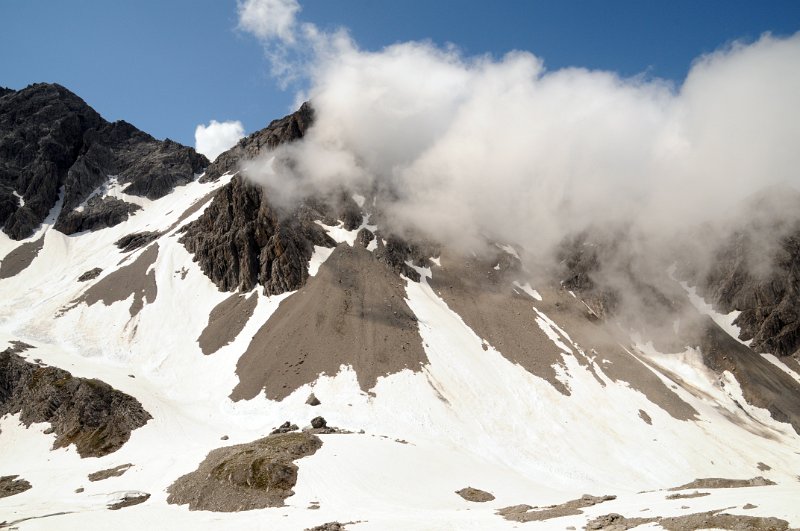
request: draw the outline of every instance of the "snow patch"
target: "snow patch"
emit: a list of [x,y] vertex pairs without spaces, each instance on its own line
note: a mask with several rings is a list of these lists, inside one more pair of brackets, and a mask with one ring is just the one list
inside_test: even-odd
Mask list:
[[536,300],[541,301],[543,300],[540,294],[536,290],[532,288],[529,282],[526,282],[524,285],[519,283],[518,281],[514,281],[513,284],[516,288],[518,288]]

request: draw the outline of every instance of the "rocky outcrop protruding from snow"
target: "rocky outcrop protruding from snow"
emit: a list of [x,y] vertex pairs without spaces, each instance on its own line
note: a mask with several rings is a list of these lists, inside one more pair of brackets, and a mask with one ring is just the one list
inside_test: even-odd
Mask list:
[[53,449],[75,444],[80,457],[99,457],[116,451],[128,440],[132,431],[144,425],[151,417],[136,399],[113,388],[102,381],[75,377],[67,371],[53,367],[44,366],[29,362],[18,354],[27,348],[19,344],[0,353],[0,417],[7,414],[19,414],[21,422],[28,426],[33,423],[49,422],[56,435]]
[[203,182],[214,181],[224,174],[237,172],[240,162],[253,158],[265,151],[276,147],[281,144],[293,141],[302,138],[313,121],[314,113],[310,104],[306,101],[299,110],[283,118],[273,121],[266,127],[242,139],[232,148],[218,156],[208,168],[201,180]]
[[130,462],[126,464],[121,465],[111,468],[102,470],[89,474],[88,477],[89,481],[93,482],[100,481],[114,477],[118,477],[122,475],[133,466]]
[[327,523],[312,527],[305,530],[306,531],[344,531],[347,525],[339,522],[327,522]]
[[466,487],[458,491],[455,492],[464,499],[468,501],[480,503],[491,501],[495,499],[495,496],[488,492],[478,489],[471,487]]
[[143,503],[150,498],[150,494],[142,492],[125,492],[119,500],[108,505],[108,510],[118,510]]
[[[741,330],[739,339],[750,342],[751,348],[757,352],[767,352],[779,356],[800,355],[800,227],[782,236],[772,250],[773,256],[758,256],[758,247],[764,243],[755,241],[751,232],[742,232],[737,234],[715,254],[713,265],[705,276],[697,280],[699,291],[723,313],[737,311],[741,312],[734,322]],[[769,269],[762,274],[755,274],[752,260],[771,261]]]
[[262,188],[237,175],[219,191],[211,203],[197,220],[187,225],[180,241],[194,257],[203,271],[222,291],[248,291],[259,284],[263,286],[265,294],[278,294],[296,289],[304,284],[308,276],[307,264],[313,253],[314,245],[333,247],[335,243],[314,220],[324,216],[320,213],[314,213],[309,206],[302,206],[292,214],[281,212],[270,204]]
[[113,197],[107,197],[103,198],[96,196],[89,199],[82,210],[63,211],[56,224],[56,229],[66,234],[74,234],[80,232],[95,230],[114,226],[127,220],[129,215],[141,210],[141,206]]
[[32,488],[32,485],[26,480],[17,475],[1,476],[0,479],[0,498],[12,496],[26,491]]
[[670,488],[669,491],[674,491],[692,489],[706,489],[729,488],[755,487],[762,486],[771,486],[776,484],[773,481],[760,476],[749,479],[704,478],[697,479],[681,486]]
[[129,252],[147,245],[162,235],[160,232],[152,231],[143,231],[145,232],[132,233],[124,236],[119,240],[114,243],[123,252]]
[[628,518],[616,513],[599,516],[589,521],[585,527],[587,531],[601,530],[606,531],[623,531],[641,526],[645,524],[657,524],[660,528],[670,531],[679,531],[713,529],[760,531],[780,531],[790,529],[787,521],[772,517],[757,517],[724,513],[719,510],[669,517],[634,517]]
[[80,275],[77,280],[80,282],[84,282],[95,279],[101,274],[103,270],[99,267],[95,267],[94,269],[88,270]]
[[178,185],[188,183],[209,164],[207,159],[193,150],[169,140],[160,141],[122,121],[109,123],[77,96],[58,84],[38,83],[17,91],[4,91],[0,96],[0,223],[4,232],[17,241],[30,236],[55,205],[62,189],[65,202],[54,226],[66,234],[110,226],[125,220],[134,207],[120,200],[108,202],[100,199],[77,210],[113,174],[124,187],[124,193],[154,199],[162,197]]
[[[311,197],[288,209],[274,205],[265,189],[238,173],[218,193],[200,218],[186,226],[181,241],[193,255],[203,271],[222,291],[248,291],[260,283],[266,294],[278,294],[300,288],[308,278],[307,265],[315,246],[333,247],[335,243],[316,222],[320,221],[327,225],[336,225],[340,219],[345,230],[354,230],[362,224],[361,210],[350,195],[341,189],[327,197]],[[304,104],[298,111],[241,140],[237,146],[220,155],[205,174],[203,180],[215,180],[225,173],[238,171],[241,163],[278,146],[301,138],[314,119],[309,104]]]
[[498,509],[497,513],[507,520],[521,522],[543,521],[566,516],[578,515],[584,513],[581,509],[616,499],[616,496],[612,495],[594,496],[585,494],[580,498],[568,501],[559,505],[554,505],[542,508],[533,507],[525,504]]
[[231,512],[283,506],[286,498],[294,494],[292,489],[296,483],[298,468],[292,461],[314,454],[323,444],[317,436],[302,432],[275,434],[249,443],[216,449],[209,453],[197,470],[181,477],[168,488],[169,496],[167,500],[170,504],[188,504],[190,510],[202,510]]

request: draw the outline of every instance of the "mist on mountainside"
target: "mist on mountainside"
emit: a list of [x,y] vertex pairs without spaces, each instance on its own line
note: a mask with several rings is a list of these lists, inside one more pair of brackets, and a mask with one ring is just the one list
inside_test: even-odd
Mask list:
[[[256,15],[240,10],[240,25],[263,40],[276,75],[305,76],[309,87],[297,97],[312,101],[316,120],[304,138],[243,164],[245,174],[267,188],[271,201],[288,207],[311,195],[325,195],[344,188],[375,196],[384,231],[408,237],[421,236],[464,252],[494,251],[495,242],[515,245],[530,272],[564,278],[565,249],[576,243],[593,248],[592,283],[615,293],[619,312],[637,316],[652,305],[642,300],[641,282],[657,285],[672,264],[690,264],[695,273],[711,268],[717,252],[734,234],[751,233],[759,251],[751,262],[753,274],[767,275],[784,236],[796,228],[800,202],[800,152],[795,147],[800,129],[800,33],[784,38],[765,34],[754,42],[734,42],[695,60],[681,86],[644,75],[624,79],[614,73],[574,68],[549,71],[543,59],[523,50],[498,58],[488,56],[466,57],[454,48],[439,48],[427,42],[404,42],[376,51],[361,50],[344,29],[329,33],[298,20],[294,2],[273,2],[287,7],[279,27],[258,26]],[[776,222],[764,223],[765,214]]]

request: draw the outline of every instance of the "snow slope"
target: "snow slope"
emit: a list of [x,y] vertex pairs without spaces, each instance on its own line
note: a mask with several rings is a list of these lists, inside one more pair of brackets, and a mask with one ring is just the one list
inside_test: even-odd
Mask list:
[[[236,339],[209,357],[203,355],[197,342],[212,309],[228,296],[207,279],[178,240],[180,227],[201,215],[202,209],[177,224],[183,211],[229,180],[228,176],[215,183],[192,182],[160,200],[143,202],[143,208],[122,225],[88,234],[66,236],[44,226],[45,246],[29,267],[13,277],[0,280],[0,348],[15,339],[35,346],[23,355],[83,376],[97,378],[137,398],[154,418],[116,452],[101,458],[80,458],[73,447],[50,451],[55,435],[45,433],[46,425],[21,426],[17,417],[0,418],[0,476],[18,474],[32,483],[32,490],[0,500],[0,518],[21,529],[301,529],[329,521],[352,522],[351,529],[559,529],[582,526],[592,517],[612,512],[668,516],[728,507],[732,513],[780,517],[800,527],[800,480],[800,438],[789,425],[773,420],[766,411],[747,405],[730,373],[718,377],[703,366],[696,352],[662,355],[647,343],[630,352],[699,413],[695,420],[677,420],[632,386],[607,377],[600,362],[578,362],[585,349],[536,305],[543,297],[526,282],[515,282],[515,288],[531,295],[530,325],[539,327],[563,353],[557,371],[570,396],[512,362],[480,338],[427,284],[433,272],[421,268],[422,282],[406,281],[406,302],[416,317],[428,362],[419,373],[407,370],[380,378],[370,393],[361,390],[350,366],[300,388],[279,403],[262,396],[234,403],[227,397],[237,382],[236,362],[258,329],[291,293],[269,298],[259,292],[256,310]],[[324,435],[322,450],[299,461],[299,480],[285,507],[237,513],[212,513],[166,504],[166,488],[178,477],[193,470],[211,449],[261,438],[287,419],[304,426],[316,415],[356,433]],[[92,283],[76,283],[76,277],[95,266],[103,269],[100,279],[136,259],[144,248],[127,257],[113,245],[122,235],[144,231],[164,231],[154,265],[157,294],[135,317],[129,314],[132,298],[114,303],[70,306]],[[541,505],[563,503],[585,493],[618,495],[618,499],[585,509],[584,514],[524,524],[504,520],[494,511],[513,504]],[[761,475],[778,483],[773,486],[716,490],[702,498],[667,500],[665,489],[702,477],[747,478]],[[117,511],[106,510],[107,504],[132,491],[151,494],[145,503]],[[490,491],[497,499],[480,505],[460,498],[454,492],[468,485]],[[124,475],[97,482],[88,481],[87,474],[127,463],[134,465]],[[310,263],[311,275],[323,268],[331,250],[317,247]],[[357,231],[325,226],[334,239],[353,245]],[[315,408],[304,403],[312,390],[322,403]],[[6,253],[20,242],[1,240],[0,253]],[[681,376],[681,387],[671,376]]]

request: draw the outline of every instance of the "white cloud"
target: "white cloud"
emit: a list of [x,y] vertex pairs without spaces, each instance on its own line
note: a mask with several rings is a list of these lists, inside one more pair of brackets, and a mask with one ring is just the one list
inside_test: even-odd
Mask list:
[[[752,44],[735,44],[696,61],[682,86],[643,77],[624,79],[613,73],[572,68],[547,72],[541,60],[527,52],[516,52],[499,59],[466,56],[426,43],[401,43],[373,53],[342,45],[336,52],[317,56],[310,73],[308,95],[315,110],[315,122],[303,138],[244,166],[245,173],[268,188],[271,201],[287,202],[349,186],[367,195],[377,191],[384,232],[426,236],[455,248],[480,252],[487,239],[520,246],[532,272],[559,268],[558,248],[565,240],[583,233],[614,239],[614,253],[603,264],[607,282],[625,283],[631,270],[646,279],[666,270],[679,253],[696,252],[695,262],[712,264],[715,246],[749,219],[741,201],[771,185],[787,185],[800,191],[800,151],[796,147],[800,132],[800,34],[785,39],[765,35]],[[775,214],[788,221],[800,215],[795,202]],[[703,233],[689,240],[681,235],[705,223]]]
[[295,42],[295,17],[300,10],[300,6],[297,0],[245,0],[238,3],[239,28],[252,33],[261,40],[278,39],[288,44]]
[[244,129],[243,124],[239,121],[231,121],[219,122],[214,119],[207,125],[201,124],[196,127],[195,134],[195,148],[197,152],[203,154],[212,161],[220,154],[235,145],[239,139],[244,138]]

